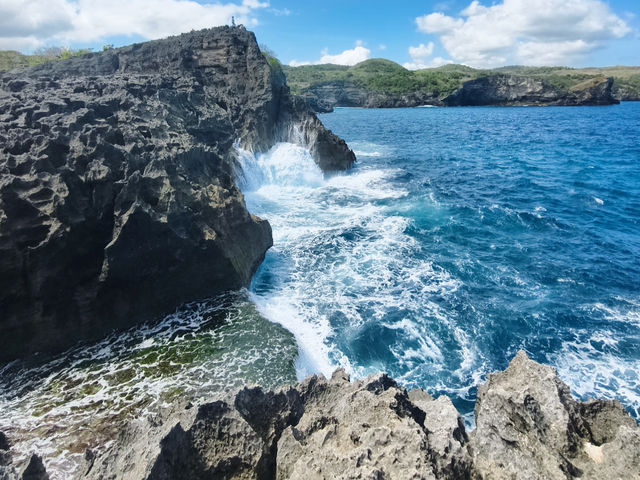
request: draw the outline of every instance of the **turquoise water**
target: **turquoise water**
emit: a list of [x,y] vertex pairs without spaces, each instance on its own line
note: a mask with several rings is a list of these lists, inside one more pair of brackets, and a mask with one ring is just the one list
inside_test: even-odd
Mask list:
[[262,314],[293,332],[302,350],[297,364],[298,376],[342,366],[359,376],[382,369],[408,386],[451,395],[470,421],[477,385],[488,372],[504,368],[518,349],[525,349],[535,360],[554,365],[576,395],[618,398],[637,419],[640,413],[640,104],[626,103],[619,106],[563,108],[421,108],[384,110],[342,109],[320,116],[324,124],[346,140],[358,156],[354,170],[325,180],[302,149],[285,144],[258,158],[245,157],[243,186],[250,210],[271,220],[276,242],[252,283],[253,300]]

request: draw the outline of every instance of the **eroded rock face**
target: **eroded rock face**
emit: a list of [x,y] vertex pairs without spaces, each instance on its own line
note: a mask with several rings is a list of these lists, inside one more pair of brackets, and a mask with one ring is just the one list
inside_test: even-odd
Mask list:
[[312,109],[317,112],[331,112],[336,106],[347,107],[385,108],[414,107],[424,105],[440,105],[442,100],[427,92],[414,92],[403,94],[393,94],[369,90],[350,82],[338,81],[330,81],[312,85],[302,91],[302,96]]
[[618,402],[597,400],[578,402],[573,399],[567,386],[557,377],[554,369],[531,361],[524,352],[519,352],[504,372],[492,374],[484,385],[479,387],[476,408],[476,429],[471,435],[474,465],[481,478],[492,479],[550,479],[585,478],[595,479],[610,478],[640,478],[640,428]]
[[179,303],[205,298],[224,290],[246,286],[272,242],[269,223],[247,213],[242,194],[234,183],[234,142],[252,150],[264,150],[281,140],[304,140],[324,170],[347,169],[356,158],[343,141],[328,132],[303,103],[291,100],[282,73],[271,69],[259,49],[253,34],[241,28],[220,27],[2,74],[0,88],[0,363],[37,352],[60,351],[79,340],[99,338],[113,329],[122,328],[173,310]]
[[370,90],[350,82],[333,81],[314,84],[302,90],[301,95],[313,110],[319,112],[330,112],[336,107],[391,108],[404,107],[413,107],[425,105],[448,106],[476,106],[561,105],[565,106],[586,105],[607,105],[619,103],[612,93],[613,78],[592,79],[569,90],[562,90],[553,86],[538,78],[514,75],[503,75],[493,74],[465,82],[460,88],[450,95],[438,95],[420,91],[403,94],[386,93]]
[[461,419],[449,398],[442,396],[436,399],[421,390],[407,391],[382,374],[351,382],[343,370],[336,371],[331,379],[313,376],[296,385],[269,392],[256,388],[244,388],[226,399],[187,409],[182,407],[161,419],[138,419],[125,429],[107,453],[97,458],[87,479],[133,479],[210,478],[237,479],[474,479],[640,479],[640,428],[616,401],[577,402],[552,368],[535,363],[521,351],[504,372],[493,374],[479,390],[476,410],[477,429],[468,436]]
[[568,91],[561,90],[538,78],[512,75],[490,75],[465,82],[460,89],[443,100],[444,104],[448,106],[512,105],[561,105],[565,106],[586,105],[607,105],[619,103],[612,95],[613,78],[590,80],[584,84],[580,84]]

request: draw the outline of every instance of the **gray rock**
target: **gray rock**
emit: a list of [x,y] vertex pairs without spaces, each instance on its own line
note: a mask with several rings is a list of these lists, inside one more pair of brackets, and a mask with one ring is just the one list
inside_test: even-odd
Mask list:
[[96,458],[87,479],[161,479],[184,478],[259,479],[471,479],[640,479],[640,428],[616,401],[577,402],[552,368],[535,363],[521,351],[504,372],[492,374],[478,392],[476,430],[467,436],[462,420],[450,400],[444,396],[435,399],[421,390],[406,391],[383,373],[352,382],[343,370],[336,371],[330,380],[317,376],[310,377],[296,385],[269,392],[256,388],[244,388],[224,400],[203,404],[197,409],[177,406],[161,418],[139,419],[126,428],[106,453]]
[[576,402],[571,396],[569,388],[558,378],[554,369],[531,361],[522,350],[516,356],[505,371],[490,375],[487,382],[479,388],[476,406],[476,429],[471,435],[474,466],[481,479],[558,479],[577,478],[588,479],[640,478],[640,428],[617,401]]
[[540,78],[500,74],[498,75],[489,75],[465,82],[460,89],[444,99],[443,103],[448,106],[512,105],[561,105],[565,106],[586,105],[607,105],[619,103],[612,95],[613,78],[593,79],[578,85],[567,91],[553,86]]
[[326,130],[302,102],[290,98],[283,74],[271,68],[259,49],[253,34],[241,28],[221,27],[4,73],[0,77],[0,315],[0,363],[37,352],[58,352],[81,340],[95,340],[109,332],[171,312],[181,303],[206,298],[225,290],[246,286],[272,243],[270,224],[248,213],[241,193],[234,182],[234,142],[258,152],[282,140],[302,141],[310,148],[320,166],[327,171],[348,168],[355,158],[344,142]]
[[40,456],[33,454],[30,459],[29,463],[23,472],[21,478],[23,480],[49,480],[49,476],[47,472]]

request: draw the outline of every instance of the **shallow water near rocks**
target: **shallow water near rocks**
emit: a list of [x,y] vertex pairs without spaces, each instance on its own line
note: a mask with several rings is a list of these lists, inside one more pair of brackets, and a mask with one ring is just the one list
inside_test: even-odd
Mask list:
[[578,397],[618,398],[636,419],[640,418],[640,113],[640,104],[627,103],[614,107],[352,109],[341,109],[320,119],[354,149],[359,161],[350,172],[324,177],[304,147],[283,143],[260,155],[239,151],[238,179],[250,211],[271,221],[275,242],[248,290],[182,308],[163,320],[47,360],[11,364],[0,370],[0,429],[19,441],[14,451],[43,453],[53,479],[66,478],[76,473],[85,447],[101,449],[127,419],[154,413],[171,402],[212,398],[248,381],[269,388],[317,372],[327,374],[340,365],[359,377],[382,369],[406,386],[450,395],[470,425],[477,384],[491,371],[503,369],[518,349],[524,348],[534,360],[554,365]]

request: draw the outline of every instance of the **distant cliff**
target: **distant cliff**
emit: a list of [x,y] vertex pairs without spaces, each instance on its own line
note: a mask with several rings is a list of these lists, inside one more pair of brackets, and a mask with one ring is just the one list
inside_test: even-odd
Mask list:
[[381,59],[371,59],[351,67],[332,65],[313,65],[283,68],[293,92],[303,98],[317,112],[327,112],[338,106],[375,108],[410,107],[425,105],[451,106],[458,105],[604,105],[617,103],[621,100],[631,100],[640,99],[640,67],[623,67],[575,70],[558,67],[506,67],[494,70],[479,70],[460,65],[446,65],[438,68],[410,71],[393,62]]
[[234,144],[259,152],[284,139],[305,143],[323,170],[347,169],[356,158],[343,141],[325,129],[302,101],[289,95],[282,71],[268,64],[251,33],[242,28],[220,27],[0,74],[0,362],[42,351],[59,351],[79,340],[98,338],[114,328],[122,328],[173,310],[180,303],[208,297],[221,291],[246,286],[272,242],[270,225],[247,212],[242,194],[234,183]]
[[512,106],[523,105],[555,105],[566,106],[589,105],[607,105],[619,103],[612,95],[613,78],[597,78],[583,82],[565,90],[556,87],[539,78],[510,75],[490,75],[466,82],[454,93],[443,99],[442,103],[447,106],[471,106],[494,105]]

